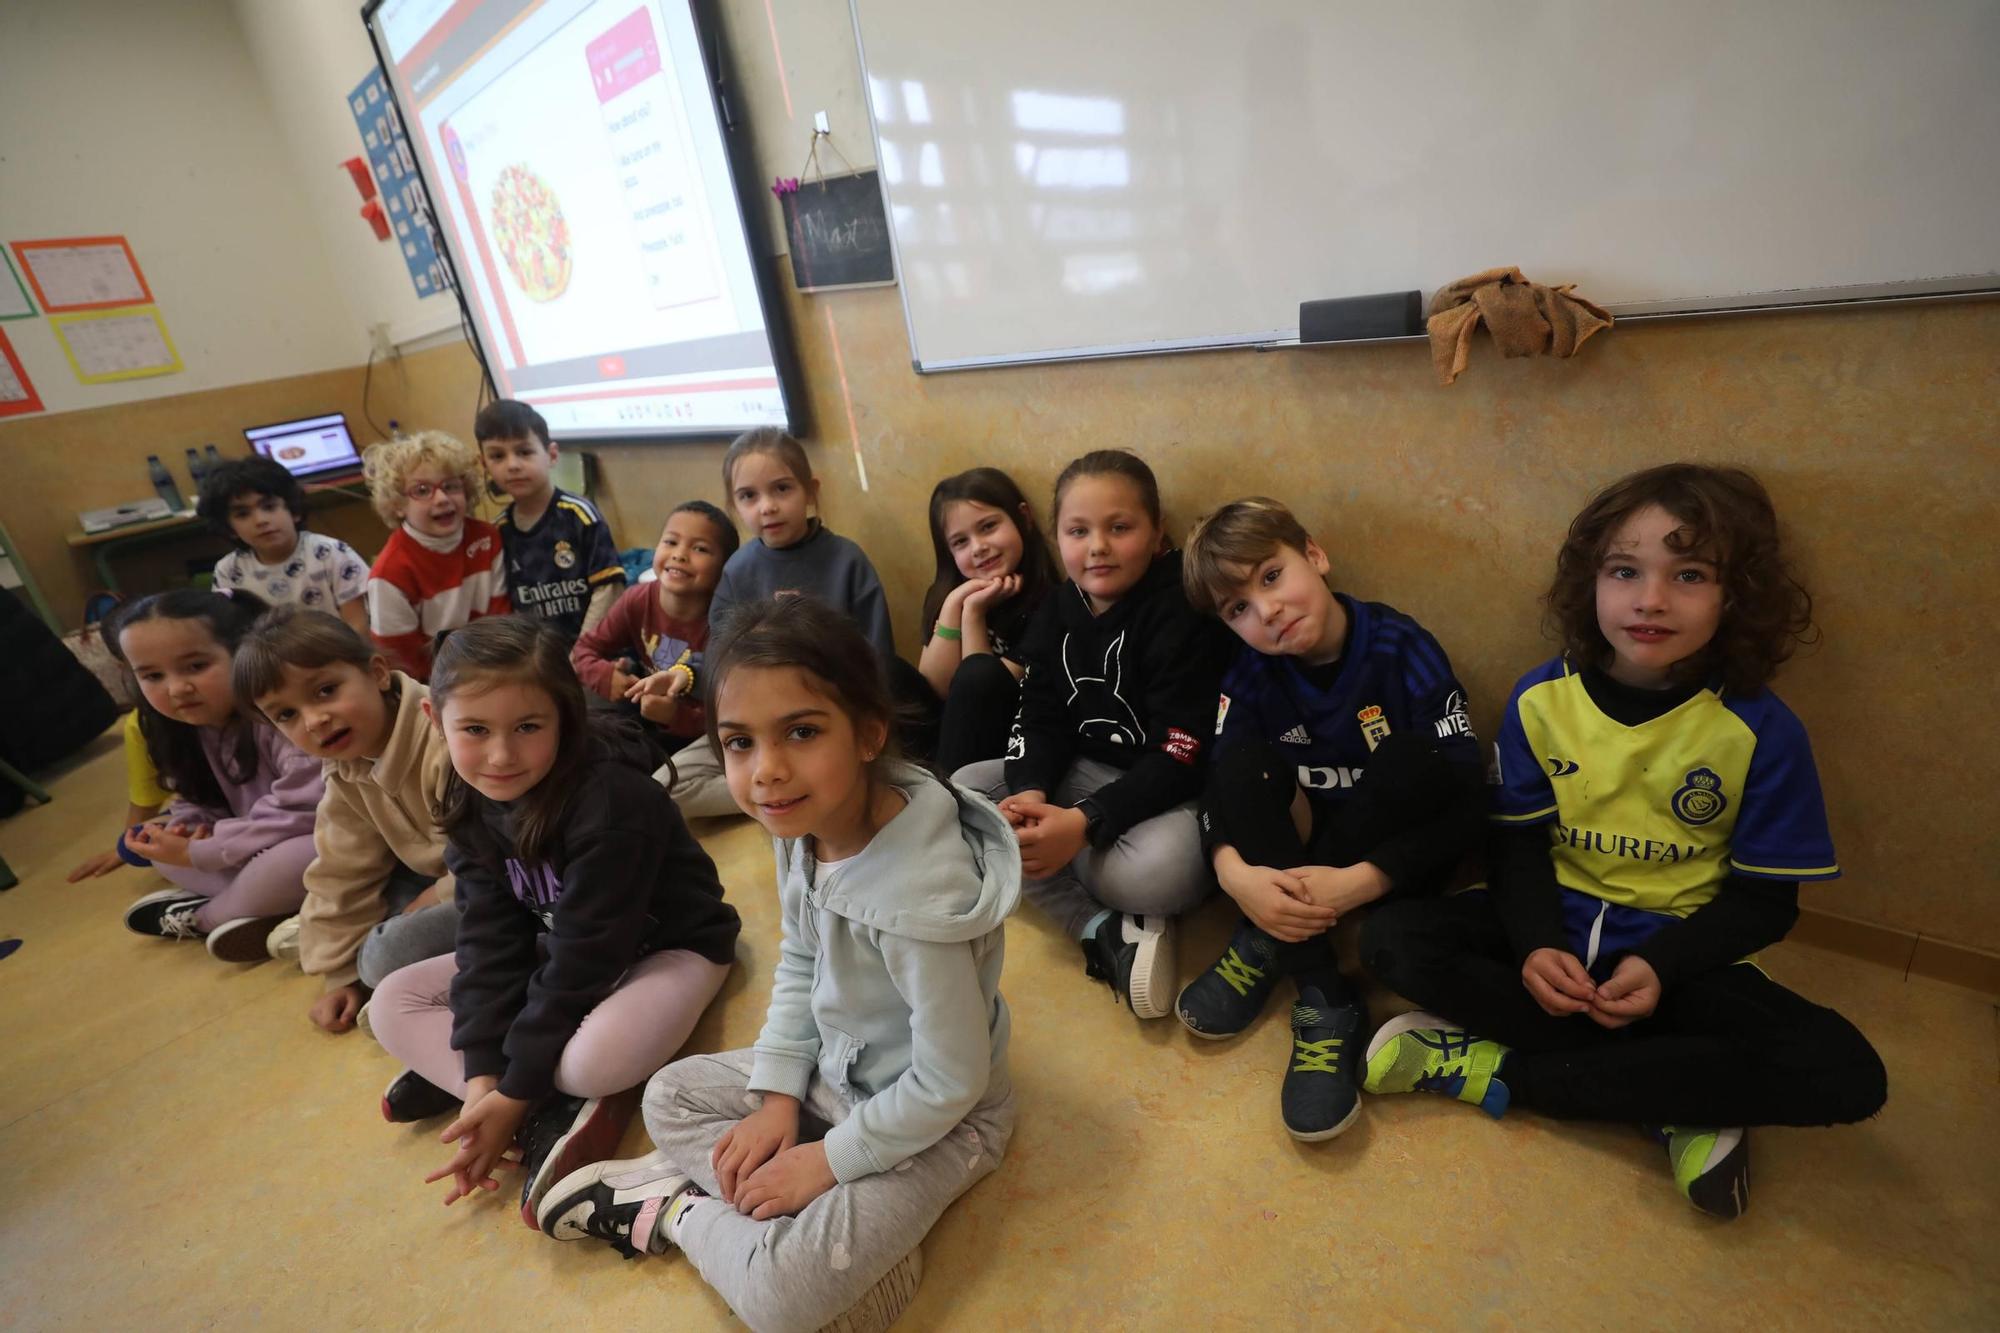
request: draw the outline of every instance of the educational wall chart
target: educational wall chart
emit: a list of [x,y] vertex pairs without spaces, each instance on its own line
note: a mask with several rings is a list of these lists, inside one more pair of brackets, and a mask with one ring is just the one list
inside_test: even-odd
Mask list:
[[368,74],[350,94],[348,100],[398,246],[418,296],[444,293],[447,287],[425,189],[415,167],[413,152],[379,66]]
[[4,331],[0,331],[0,417],[29,414],[44,411],[44,406]]
[[96,310],[150,304],[154,298],[125,237],[115,235],[48,239],[13,242],[11,248],[45,312]]
[[0,250],[0,263],[6,270],[4,277],[0,277],[0,321],[34,317],[38,313],[25,285],[15,268],[12,260],[4,250]]
[[52,316],[50,321],[80,383],[94,384],[176,373],[185,369],[157,309],[146,307]]

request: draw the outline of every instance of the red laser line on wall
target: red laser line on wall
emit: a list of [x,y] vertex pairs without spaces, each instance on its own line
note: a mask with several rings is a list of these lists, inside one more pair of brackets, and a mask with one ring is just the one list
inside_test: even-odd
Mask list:
[[854,410],[839,339],[832,308],[826,308],[826,320],[832,349],[858,476],[862,490],[865,494],[869,488],[867,473],[855,420]]
[[785,64],[773,14],[771,0],[764,0],[764,6],[770,31],[778,75],[788,118],[794,118],[793,106],[788,84]]

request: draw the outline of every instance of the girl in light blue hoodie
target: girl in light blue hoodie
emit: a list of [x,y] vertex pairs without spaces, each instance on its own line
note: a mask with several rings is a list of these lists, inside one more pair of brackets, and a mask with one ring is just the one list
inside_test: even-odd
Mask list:
[[733,799],[774,835],[783,935],[766,1024],[754,1048],[676,1061],[649,1082],[643,1109],[656,1151],[644,1159],[599,1162],[573,1172],[547,1192],[537,1221],[556,1240],[604,1239],[629,1255],[681,1249],[745,1322],[756,1330],[817,1329],[838,1318],[856,1327],[886,1327],[910,1302],[921,1276],[919,1242],[952,1201],[999,1164],[1013,1129],[1014,1105],[1006,1064],[1010,1012],[1000,993],[1004,922],[1020,897],[1019,850],[1007,823],[992,804],[893,756],[894,709],[867,642],[847,618],[809,597],[744,605],[710,649],[707,713]]

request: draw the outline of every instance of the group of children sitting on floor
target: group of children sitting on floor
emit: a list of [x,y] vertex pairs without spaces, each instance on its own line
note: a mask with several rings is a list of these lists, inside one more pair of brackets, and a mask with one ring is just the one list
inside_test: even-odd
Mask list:
[[[928,515],[937,564],[917,663],[897,658],[883,589],[864,552],[817,519],[818,483],[798,442],[774,429],[738,438],[722,465],[731,518],[696,499],[668,515],[648,580],[628,590],[603,520],[548,479],[556,447],[533,409],[502,401],[479,414],[479,454],[434,431],[372,447],[367,477],[391,538],[369,571],[348,547],[302,531],[303,499],[283,470],[253,460],[217,470],[202,507],[238,541],[210,592],[168,591],[123,608],[111,637],[140,682],[132,805],[114,857],[153,865],[173,885],[134,904],[126,924],[237,961],[288,955],[326,983],[310,1017],[331,1032],[363,1022],[406,1067],[381,1098],[392,1122],[448,1115],[447,1201],[494,1188],[502,1155],[519,1150],[523,1221],[555,1239],[602,1238],[629,1256],[678,1248],[753,1328],[877,1327],[895,1318],[920,1281],[920,1241],[947,1205],[1000,1163],[1014,1124],[1002,967],[1005,921],[1023,895],[1080,945],[1086,970],[1145,1020],[1172,1014],[1202,1039],[1244,1033],[1287,977],[1296,989],[1279,1115],[1296,1139],[1327,1140],[1354,1123],[1359,1093],[1437,1092],[1483,1108],[1643,1124],[1663,1142],[1680,1192],[1725,1219],[1748,1206],[1748,1125],[1827,1125],[1871,1116],[1887,1097],[1882,1063],[1853,1025],[1771,980],[1753,960],[1795,920],[1798,885],[1838,875],[1806,731],[1766,685],[1811,624],[1762,485],[1741,470],[1676,463],[1625,477],[1591,498],[1561,543],[1547,611],[1563,650],[1519,679],[1485,771],[1461,686],[1440,643],[1407,614],[1331,590],[1329,554],[1277,500],[1244,498],[1205,514],[1175,549],[1149,466],[1116,449],[1072,461],[1054,487],[1053,555],[1033,507],[1005,472],[981,467],[938,483]],[[774,836],[783,933],[765,1027],[752,1049],[672,1060],[731,969],[740,919],[684,817],[742,813]],[[1219,884],[1241,913],[1222,956],[1179,987],[1173,928]],[[1424,1008],[1373,1029],[1331,940],[1354,917],[1363,968]],[[640,1093],[652,1155],[611,1161]],[[511,497],[496,528],[468,514],[485,481]]]

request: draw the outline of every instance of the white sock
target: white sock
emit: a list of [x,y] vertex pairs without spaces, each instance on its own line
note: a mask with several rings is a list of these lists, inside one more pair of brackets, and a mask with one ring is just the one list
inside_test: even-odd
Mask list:
[[659,1230],[667,1241],[678,1248],[684,1222],[693,1205],[697,1202],[711,1197],[697,1186],[691,1184],[667,1204]]

